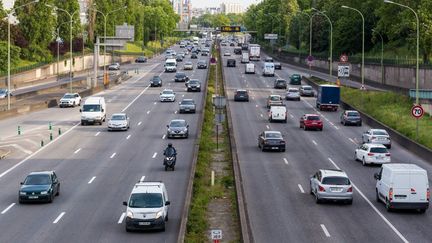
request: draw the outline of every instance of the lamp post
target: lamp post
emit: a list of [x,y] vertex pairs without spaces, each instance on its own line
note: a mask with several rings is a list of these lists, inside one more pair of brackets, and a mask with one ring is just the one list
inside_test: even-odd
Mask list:
[[333,64],[332,53],[333,29],[332,23],[329,17],[322,11],[320,11],[314,8],[311,9],[322,15],[329,21],[330,27],[330,50],[329,67],[329,75],[331,81],[332,75],[332,70]]
[[365,31],[365,22],[363,14],[357,9],[347,6],[343,5],[342,8],[350,9],[359,13],[362,19],[362,61],[361,78],[361,89],[364,90],[364,55]]
[[60,63],[59,58],[59,45],[61,41],[60,34],[59,35],[60,29],[60,27],[64,24],[66,23],[61,23],[58,27],[56,32],[57,38],[56,37],[57,47],[57,63],[56,68],[57,66],[56,71],[58,77],[59,73],[59,61]]
[[73,16],[78,13],[79,13],[79,9],[78,9],[71,14],[66,10],[49,4],[44,4],[47,6],[53,8],[54,11],[61,11],[65,13],[69,16],[70,20],[70,71],[69,75],[70,91],[72,94],[72,82],[73,64],[73,42],[72,44],[73,38]]
[[103,57],[104,63],[104,82],[107,76],[106,69],[106,32],[107,22],[107,18],[109,15],[110,14],[127,8],[127,6],[124,6],[120,8],[110,11],[106,13],[105,13],[101,11],[97,10],[96,6],[96,2],[91,9],[92,9],[103,16],[104,20],[104,59]]
[[381,66],[381,79],[383,85],[384,83],[384,75],[383,60],[383,49],[384,51],[383,44],[383,38],[381,34],[374,29],[372,29],[372,31],[380,36],[381,42],[381,58],[380,62]]
[[34,3],[38,3],[39,1],[40,0],[35,0],[33,1],[14,8],[8,11],[7,12],[8,32],[8,65],[7,84],[8,88],[7,93],[7,110],[10,110],[11,103],[10,99],[11,87],[11,50],[10,52],[11,47],[10,18],[11,16],[16,10],[24,7]]

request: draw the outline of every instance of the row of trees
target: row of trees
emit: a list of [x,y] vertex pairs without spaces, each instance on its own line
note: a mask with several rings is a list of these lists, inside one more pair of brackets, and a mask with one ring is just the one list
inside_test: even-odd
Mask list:
[[[169,35],[176,26],[180,16],[175,14],[169,0],[90,0],[87,16],[88,23],[84,25],[80,22],[80,8],[78,0],[39,0],[38,3],[30,4],[18,9],[12,14],[17,19],[17,24],[11,24],[12,64],[16,63],[19,58],[37,62],[46,61],[51,61],[54,53],[58,29],[60,38],[63,42],[64,47],[62,52],[68,50],[70,35],[70,18],[69,14],[73,15],[73,21],[72,30],[74,51],[82,51],[83,37],[88,36],[86,42],[89,47],[94,43],[96,36],[104,36],[104,18],[102,14],[96,12],[95,9],[105,14],[110,13],[107,17],[107,36],[115,35],[115,25],[126,23],[135,27],[135,40],[150,40],[156,38],[156,32],[160,37]],[[7,12],[0,3],[0,72],[7,66],[1,64],[6,60],[7,50]],[[33,0],[15,0],[14,8],[27,4]]]
[[[406,47],[414,53],[416,40],[416,20],[414,15],[410,10],[391,4],[385,3],[381,0],[327,0],[323,1],[307,0],[266,0],[256,5],[251,5],[244,16],[245,25],[250,30],[256,30],[258,38],[262,39],[264,33],[280,33],[282,44],[287,42],[299,49],[305,50],[309,48],[309,15],[313,15],[313,31],[312,48],[313,52],[325,52],[329,50],[330,42],[330,29],[328,20],[320,14],[314,15],[317,12],[310,9],[315,8],[323,12],[330,18],[333,25],[333,47],[335,56],[342,53],[355,54],[361,52],[362,44],[362,20],[360,15],[352,10],[341,8],[342,4],[357,9],[365,16],[365,52],[369,51],[379,45],[381,40],[378,34],[381,34],[387,47],[395,48]],[[427,63],[432,53],[432,0],[394,0],[400,3],[411,7],[418,13],[420,21],[420,49],[424,62]]]
[[214,28],[226,25],[243,25],[244,23],[243,19],[243,15],[230,13],[231,14],[204,14],[198,17],[194,17],[191,22],[191,24],[195,24],[206,28]]

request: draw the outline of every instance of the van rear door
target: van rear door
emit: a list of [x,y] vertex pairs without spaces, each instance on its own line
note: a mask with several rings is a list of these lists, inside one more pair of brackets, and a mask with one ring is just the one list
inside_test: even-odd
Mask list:
[[420,171],[412,171],[410,174],[410,189],[409,193],[410,202],[426,202],[427,200],[427,196],[428,180],[426,174]]
[[392,180],[393,184],[390,188],[393,188],[393,201],[396,202],[406,203],[410,202],[410,174],[407,170],[407,172],[403,172],[397,171],[399,172],[394,172]]

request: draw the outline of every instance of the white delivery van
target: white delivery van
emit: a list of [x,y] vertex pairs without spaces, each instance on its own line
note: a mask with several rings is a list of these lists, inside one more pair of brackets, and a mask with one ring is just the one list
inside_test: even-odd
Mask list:
[[275,72],[274,63],[269,62],[265,62],[263,66],[263,76],[274,76],[275,74]]
[[380,171],[374,175],[376,182],[376,200],[384,202],[387,210],[389,211],[393,209],[416,209],[423,213],[428,208],[430,199],[430,194],[427,171],[414,164],[390,163],[388,164],[383,164]]
[[165,72],[176,72],[177,70],[177,64],[176,59],[167,59],[165,62],[164,68],[165,66]]
[[241,63],[249,63],[249,54],[247,52],[243,52],[245,53],[242,53],[242,56]]
[[104,97],[90,97],[85,100],[84,104],[80,110],[81,114],[81,125],[85,125],[90,123],[93,124],[99,123],[101,126],[104,121],[105,121],[106,117],[106,105]]
[[254,74],[255,72],[255,65],[252,63],[247,63],[245,66],[245,73],[248,74]]
[[269,122],[277,121],[281,121],[285,123],[287,122],[287,111],[285,106],[277,105],[275,106],[270,106],[269,115]]

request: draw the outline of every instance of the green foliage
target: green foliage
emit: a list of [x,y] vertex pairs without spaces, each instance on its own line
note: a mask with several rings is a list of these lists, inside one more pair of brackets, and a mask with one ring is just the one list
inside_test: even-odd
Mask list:
[[[66,0],[68,1],[60,0],[55,0],[55,5],[59,10],[56,11],[57,19],[56,29],[59,29],[60,38],[65,41],[70,41],[70,22],[71,20],[69,15],[73,15],[72,18],[72,34],[74,38],[82,34],[82,30],[80,20],[80,11],[79,13],[80,8],[78,0]],[[67,10],[68,14],[62,10]]]
[[[7,71],[8,49],[8,43],[4,41],[0,41],[0,73]],[[10,50],[11,52],[11,67],[13,67],[17,65],[19,61],[19,57],[21,50],[19,47],[12,45]]]
[[191,24],[196,24],[200,26],[208,28],[208,27],[212,27],[214,28],[223,26],[228,25],[244,25],[244,21],[243,16],[242,14],[233,14],[231,13],[226,15],[224,14],[204,14],[197,18],[193,18],[191,22]]
[[48,62],[52,61],[53,56],[52,58],[51,52],[47,49],[36,44],[30,44],[27,48],[22,50],[21,55],[22,58],[27,60],[31,60],[37,62]]

